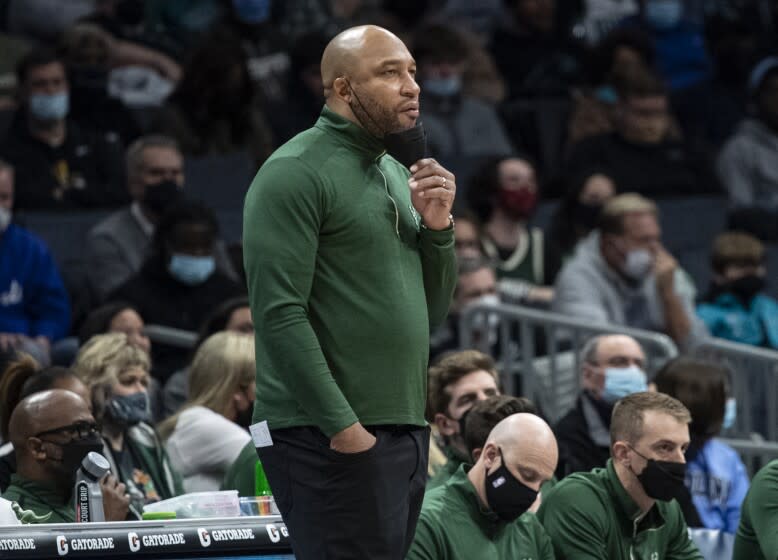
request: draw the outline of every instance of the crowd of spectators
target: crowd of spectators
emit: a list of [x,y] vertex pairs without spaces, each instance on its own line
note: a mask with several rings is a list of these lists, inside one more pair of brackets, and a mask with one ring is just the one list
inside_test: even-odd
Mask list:
[[[542,501],[546,485],[564,479],[538,514],[554,545],[534,518],[504,536],[506,550],[531,541],[542,558],[578,550],[565,527],[590,513],[563,507],[584,495],[586,484],[611,489],[637,463],[629,446],[652,436],[654,425],[637,432],[613,412],[617,401],[652,388],[679,400],[636,397],[631,415],[663,414],[692,435],[659,458],[686,454],[688,498],[661,510],[674,531],[685,524],[735,532],[749,481],[738,456],[715,438],[734,418],[730,371],[712,364],[680,359],[650,377],[643,347],[618,329],[630,327],[665,333],[684,351],[709,336],[778,350],[778,303],[767,292],[767,256],[778,233],[778,3],[767,1],[621,0],[387,1],[151,0],[10,0],[0,4],[0,250],[0,429],[0,489],[37,514],[44,496],[54,520],[72,521],[62,489],[70,446],[91,445],[107,455],[115,478],[103,482],[107,511],[114,520],[137,517],[145,504],[184,492],[237,486],[256,460],[247,431],[253,409],[255,361],[240,242],[226,237],[220,215],[190,192],[190,164],[242,154],[256,170],[276,148],[315,122],[324,100],[318,62],[329,39],[347,27],[368,22],[385,26],[406,41],[416,60],[428,154],[456,173],[460,188],[455,210],[458,283],[447,321],[431,338],[428,420],[436,427],[429,489],[439,488],[426,505],[411,557],[440,557],[443,543],[461,538],[441,508],[475,499],[491,503],[480,489],[506,457],[533,456],[530,494]],[[533,402],[502,395],[494,358],[504,349],[496,318],[486,312],[474,316],[474,342],[490,355],[459,347],[461,316],[472,305],[495,306],[502,302],[526,305],[613,327],[613,334],[593,338],[582,348],[575,376],[581,389],[573,407],[550,428]],[[727,210],[727,226],[710,241],[710,282],[692,276],[665,244],[658,207],[689,197],[715,197]],[[56,254],[26,220],[43,213],[91,220],[78,247],[80,275],[66,268],[71,254]],[[148,324],[189,332],[192,349],[147,337]],[[246,192],[246,185],[208,184],[210,199]],[[667,537],[682,558],[688,551],[675,533]],[[241,196],[222,200],[222,208],[242,209]],[[633,486],[631,500],[655,499]],[[619,543],[597,544],[614,555]],[[600,511],[596,523],[615,522]],[[78,403],[64,388],[86,397]],[[569,475],[598,468],[594,475]]]

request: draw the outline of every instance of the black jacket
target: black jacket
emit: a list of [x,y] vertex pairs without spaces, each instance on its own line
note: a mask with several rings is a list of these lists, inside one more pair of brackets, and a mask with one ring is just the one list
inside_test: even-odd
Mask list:
[[130,202],[125,183],[124,146],[117,134],[87,131],[68,119],[66,126],[66,138],[61,146],[53,147],[31,136],[27,124],[25,111],[21,108],[15,116],[7,136],[0,149],[0,157],[9,162],[15,169],[15,209],[56,209],[118,207]]
[[[245,288],[229,278],[217,269],[206,281],[199,285],[190,286],[178,281],[168,273],[164,262],[157,257],[151,257],[143,266],[139,272],[124,283],[109,297],[108,301],[116,300],[127,301],[135,306],[147,324],[162,325],[190,331],[199,331],[202,322],[211,311],[226,300],[246,294]],[[163,381],[173,372],[186,366],[188,351],[154,344],[152,351],[154,375]]]
[[610,446],[599,446],[591,439],[590,428],[583,410],[583,399],[588,397],[582,395],[577,398],[575,407],[571,410],[558,422],[554,428],[559,450],[559,458],[556,473],[557,477],[561,479],[571,473],[583,471],[587,472],[596,467],[604,467],[610,455]]

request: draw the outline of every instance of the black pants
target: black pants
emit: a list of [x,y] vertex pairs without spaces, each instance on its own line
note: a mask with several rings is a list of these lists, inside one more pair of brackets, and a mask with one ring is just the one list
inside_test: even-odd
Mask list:
[[404,559],[412,541],[420,511],[426,482],[429,436],[429,428],[375,426],[367,428],[376,436],[376,444],[369,450],[354,454],[343,454],[329,448],[329,439],[316,427],[299,427],[270,431],[274,445],[257,449],[280,512],[288,528],[297,560],[327,559],[332,560],[399,560]]

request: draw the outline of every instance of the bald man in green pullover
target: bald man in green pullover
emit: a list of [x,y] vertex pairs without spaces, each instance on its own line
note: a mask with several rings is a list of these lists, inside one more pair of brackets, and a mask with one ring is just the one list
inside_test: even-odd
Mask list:
[[256,337],[257,385],[253,432],[255,445],[290,535],[296,558],[403,558],[410,544],[421,505],[426,474],[429,433],[424,420],[429,332],[445,318],[456,282],[453,224],[450,214],[456,188],[454,176],[435,161],[423,158],[424,138],[417,124],[420,90],[415,81],[415,62],[403,43],[394,35],[373,25],[348,29],[333,39],[323,53],[321,69],[327,103],[315,125],[278,149],[260,169],[247,194],[244,212],[244,257]]

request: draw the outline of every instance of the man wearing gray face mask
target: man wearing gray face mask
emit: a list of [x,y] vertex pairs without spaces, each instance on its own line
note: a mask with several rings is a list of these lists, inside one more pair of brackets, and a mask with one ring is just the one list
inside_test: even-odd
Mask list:
[[598,323],[606,323],[662,332],[668,335],[680,346],[685,346],[707,334],[705,327],[694,315],[694,302],[695,290],[688,277],[679,267],[677,261],[663,248],[656,204],[638,194],[624,194],[612,198],[603,209],[599,228],[581,242],[573,258],[564,266],[557,279],[553,309],[564,314]]

